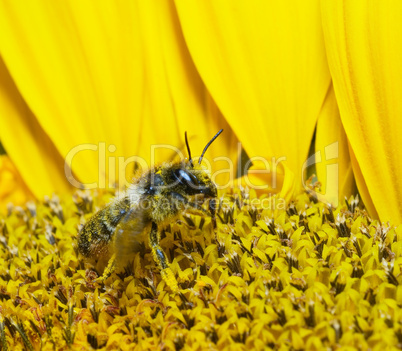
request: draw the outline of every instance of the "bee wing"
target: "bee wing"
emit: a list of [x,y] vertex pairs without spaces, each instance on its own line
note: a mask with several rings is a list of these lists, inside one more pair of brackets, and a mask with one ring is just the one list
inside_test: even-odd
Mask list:
[[140,246],[141,236],[144,231],[151,223],[151,222],[143,209],[138,206],[133,206],[119,222],[116,228],[114,238],[114,250],[116,257],[116,264],[118,268],[123,268],[131,261],[133,261],[135,253],[140,251]]

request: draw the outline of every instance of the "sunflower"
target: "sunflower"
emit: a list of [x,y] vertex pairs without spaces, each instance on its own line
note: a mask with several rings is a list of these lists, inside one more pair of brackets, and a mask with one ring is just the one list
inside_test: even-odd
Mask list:
[[[198,156],[209,139],[222,127],[225,131],[204,159],[223,195],[250,190],[249,198],[283,199],[286,205],[275,212],[254,214],[252,208],[222,213],[221,235],[229,235],[224,244],[230,249],[232,239],[243,246],[227,250],[213,262],[201,254],[174,271],[205,265],[213,267],[216,275],[199,272],[198,289],[207,295],[205,304],[213,304],[207,296],[225,296],[215,312],[200,311],[217,321],[228,303],[227,319],[251,314],[258,319],[253,328],[275,323],[269,335],[264,333],[263,344],[275,348],[287,339],[293,348],[358,344],[360,339],[349,328],[360,329],[372,348],[384,328],[399,316],[399,227],[392,227],[402,222],[402,187],[399,181],[402,170],[402,151],[398,146],[402,123],[400,48],[402,5],[397,1],[236,1],[169,0],[155,1],[112,1],[29,2],[5,1],[0,3],[0,209],[11,217],[0,223],[5,238],[10,230],[20,239],[22,225],[33,227],[32,203],[23,208],[8,206],[37,202],[39,217],[49,224],[36,227],[43,237],[62,246],[57,254],[43,242],[52,274],[58,259],[64,262],[54,284],[44,282],[58,297],[49,299],[65,312],[42,323],[58,324],[64,318],[64,328],[54,329],[53,342],[73,343],[70,315],[91,321],[91,347],[103,344],[107,334],[118,340],[116,330],[124,329],[124,318],[111,324],[117,328],[109,334],[106,315],[100,319],[97,310],[115,317],[112,298],[92,292],[94,310],[79,301],[91,280],[83,274],[66,279],[61,275],[82,269],[77,261],[64,261],[71,252],[65,249],[61,233],[73,233],[79,223],[70,196],[79,189],[106,189],[77,197],[100,205],[110,200],[108,189],[125,189],[135,173],[155,163],[185,156],[184,131],[188,132],[191,148]],[[167,336],[183,324],[195,323],[196,317],[180,310],[195,301],[195,296],[171,297],[154,295],[164,289],[149,283],[142,272],[136,272],[140,287],[121,278],[115,289],[124,292],[128,308],[144,309],[151,318],[145,328],[138,319],[137,337],[155,347],[156,334]],[[247,338],[248,323],[236,321],[236,334],[227,326],[230,337],[224,338],[214,329],[206,333],[201,322],[191,329],[207,341],[224,347]],[[9,304],[7,321],[0,320],[0,340],[5,341],[5,325],[24,340],[27,349],[39,346],[25,333],[23,303],[16,313]],[[262,267],[287,269],[287,274],[264,276],[264,285],[246,293],[249,280],[248,264],[253,261]],[[25,263],[17,259],[4,269],[14,271],[1,278],[2,296],[17,298],[17,273]],[[256,312],[258,301],[247,300],[265,289],[277,292],[265,311]],[[279,236],[271,243],[253,247],[251,233]],[[166,348],[178,348],[190,339],[183,329],[177,339],[166,337]],[[402,342],[399,326],[393,324],[392,340]],[[79,284],[86,285],[74,298],[65,295]],[[349,308],[360,311],[354,323],[352,315],[340,312]],[[212,242],[201,242],[202,251],[217,249]],[[340,317],[330,321],[329,306]],[[298,241],[317,252],[310,256]],[[381,312],[393,317],[379,323]],[[84,326],[74,330],[82,341]],[[310,284],[315,276],[325,288]],[[365,205],[355,206],[357,192]],[[326,264],[337,268],[335,273],[328,273]],[[321,260],[316,272],[312,260]],[[89,216],[96,205],[80,215]],[[389,305],[375,305],[386,298]],[[282,331],[290,319],[294,325]],[[183,249],[181,261],[190,254]],[[274,258],[274,247],[282,247]],[[28,305],[39,310],[32,299]],[[323,294],[323,300],[317,301],[316,294]],[[292,308],[302,301],[301,310]],[[173,231],[166,236],[175,241]],[[373,325],[364,322],[369,315]],[[232,277],[219,280],[226,273]],[[60,208],[66,217],[59,218]],[[166,327],[158,330],[159,321]]]

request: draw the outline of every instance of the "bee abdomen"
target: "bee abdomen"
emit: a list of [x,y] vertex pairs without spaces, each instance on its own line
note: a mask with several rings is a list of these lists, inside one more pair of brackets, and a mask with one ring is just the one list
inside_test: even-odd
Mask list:
[[81,254],[87,257],[95,257],[107,253],[108,247],[111,243],[116,228],[121,219],[126,215],[130,207],[129,199],[127,197],[114,202],[98,212],[88,221],[79,233],[78,242],[78,247]]

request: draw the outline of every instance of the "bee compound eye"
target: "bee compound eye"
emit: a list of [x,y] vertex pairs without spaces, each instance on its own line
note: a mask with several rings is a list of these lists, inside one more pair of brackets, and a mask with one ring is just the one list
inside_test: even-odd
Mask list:
[[174,176],[179,183],[189,185],[193,187],[197,187],[199,184],[197,178],[191,173],[183,169],[178,169],[174,171]]

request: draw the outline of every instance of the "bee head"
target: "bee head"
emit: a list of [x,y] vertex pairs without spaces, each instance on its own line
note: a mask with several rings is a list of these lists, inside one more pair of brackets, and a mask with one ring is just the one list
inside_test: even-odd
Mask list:
[[223,132],[222,128],[207,144],[202,152],[197,164],[194,164],[191,156],[191,152],[187,137],[187,132],[184,133],[188,155],[188,162],[173,165],[170,171],[171,178],[170,180],[175,186],[177,192],[184,196],[201,195],[205,197],[216,197],[217,195],[216,185],[212,181],[207,170],[204,169],[200,166],[205,153],[214,140]]
[[206,145],[198,161],[198,164],[194,165],[191,155],[191,152],[187,136],[187,132],[185,132],[185,141],[189,157],[189,161],[179,167],[172,170],[172,174],[175,181],[185,194],[194,195],[202,194],[206,197],[217,197],[217,190],[215,184],[211,180],[208,172],[200,166],[205,153],[214,140],[223,132],[222,128]]
[[202,159],[206,151],[213,141],[222,133],[223,129],[221,129],[208,143],[205,147],[201,155],[197,164],[194,164],[192,159],[187,137],[187,133],[185,133],[185,139],[190,161],[171,164],[167,166],[161,166],[149,173],[149,178],[146,182],[145,188],[148,195],[154,195],[158,193],[163,193],[172,192],[177,193],[185,197],[197,195],[202,195],[206,198],[212,198],[217,196],[217,191],[216,186],[211,179],[208,171],[201,166]]
[[170,171],[171,184],[174,184],[175,191],[180,194],[184,196],[202,195],[207,198],[216,197],[217,195],[217,190],[215,185],[211,179],[208,171],[202,168],[198,165],[189,167],[189,164],[175,164]]

